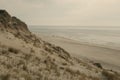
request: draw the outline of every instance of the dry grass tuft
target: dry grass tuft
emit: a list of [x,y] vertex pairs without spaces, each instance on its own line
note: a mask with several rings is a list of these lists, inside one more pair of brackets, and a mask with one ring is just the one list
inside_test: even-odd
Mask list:
[[109,80],[120,80],[120,75],[116,73],[111,71],[103,70],[102,74]]
[[14,48],[10,47],[9,49],[8,47],[8,51],[16,54],[20,51]]
[[94,63],[92,64],[101,69],[103,69],[102,65],[99,63]]
[[3,54],[8,54],[8,51],[6,50],[2,50],[2,54],[5,55]]
[[35,53],[35,51],[32,47],[30,51],[31,53]]
[[0,80],[9,80],[10,74],[5,74],[7,75],[0,75]]

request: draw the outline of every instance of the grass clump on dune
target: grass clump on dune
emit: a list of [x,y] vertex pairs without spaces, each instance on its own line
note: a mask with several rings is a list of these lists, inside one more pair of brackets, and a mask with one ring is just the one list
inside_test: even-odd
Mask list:
[[120,80],[120,75],[117,73],[111,71],[103,70],[102,74],[108,79],[106,80]]
[[10,47],[9,49],[8,47],[8,51],[16,54],[20,51],[14,48]]

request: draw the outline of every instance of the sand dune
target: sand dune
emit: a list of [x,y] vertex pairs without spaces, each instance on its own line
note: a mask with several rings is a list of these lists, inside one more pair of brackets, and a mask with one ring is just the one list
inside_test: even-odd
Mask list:
[[[82,57],[81,58],[78,56],[80,52],[81,53],[88,54],[83,52],[90,50],[90,54],[92,53],[92,49],[90,49],[90,46],[82,45],[73,41],[66,39],[55,37],[41,37],[46,40],[43,40],[29,31],[26,24],[17,18],[16,17],[12,17],[4,10],[0,10],[0,80],[120,80],[120,74],[116,71],[108,70],[103,68],[100,63],[97,63],[89,60]],[[96,50],[97,53],[97,48],[95,47],[92,48]],[[81,55],[83,54],[80,55],[86,57],[86,55]],[[59,45],[62,47],[57,46],[55,45]],[[96,59],[97,57],[96,55],[96,57],[94,56]],[[66,50],[62,49],[65,48]],[[72,53],[77,53],[75,54]]]

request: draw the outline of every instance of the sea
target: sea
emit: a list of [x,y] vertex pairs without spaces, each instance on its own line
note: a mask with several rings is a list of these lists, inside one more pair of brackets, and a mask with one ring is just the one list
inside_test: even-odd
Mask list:
[[44,35],[52,36],[57,37],[61,37],[74,40],[79,42],[82,43],[86,44],[95,45],[99,46],[106,47],[114,49],[116,49],[120,50],[120,26],[94,26],[95,27],[89,26],[29,26],[30,31],[35,32],[33,33],[38,33]]

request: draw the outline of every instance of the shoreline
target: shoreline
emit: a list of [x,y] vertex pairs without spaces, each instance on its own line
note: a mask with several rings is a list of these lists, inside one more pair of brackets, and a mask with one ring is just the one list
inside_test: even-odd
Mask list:
[[120,56],[120,50],[114,49],[110,49],[112,48],[106,47],[104,45],[104,47],[96,45],[88,44],[86,42],[86,44],[70,39],[65,38],[63,37],[46,35],[35,33],[35,34],[44,40],[57,46],[59,46],[66,50],[67,51],[73,56],[81,58],[85,58],[95,62],[101,63],[104,68],[120,72],[120,60],[119,62]]
[[80,41],[68,38],[60,36],[52,35],[48,35],[46,34],[36,33],[35,32],[33,33],[40,37],[44,37],[42,38],[48,37],[60,39],[72,41],[69,43],[73,43],[77,45],[85,45],[89,46],[96,47],[104,48],[112,50],[120,51],[120,46],[116,48],[116,47],[113,46],[113,47],[106,45],[97,44],[93,43]]

